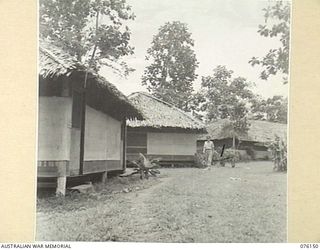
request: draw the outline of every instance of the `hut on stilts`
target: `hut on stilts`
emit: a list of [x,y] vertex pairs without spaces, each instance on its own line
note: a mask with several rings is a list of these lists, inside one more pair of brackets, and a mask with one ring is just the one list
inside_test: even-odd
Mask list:
[[161,165],[185,165],[188,163],[193,163],[197,147],[196,141],[199,134],[206,132],[205,125],[200,121],[194,117],[178,108],[149,94],[142,92],[134,92],[128,98],[132,103],[142,114],[144,120],[130,119],[127,120],[127,147],[126,149],[128,161],[137,160],[140,152],[152,158],[160,158]]
[[[287,134],[287,124],[272,122],[268,121],[254,120],[248,120],[250,125],[247,133],[237,137],[235,140],[236,148],[239,153],[241,158],[248,160],[271,160],[272,158],[271,152],[268,149],[268,144],[272,141],[274,141],[276,137],[280,137],[281,139],[286,140]],[[228,121],[227,119],[222,119],[220,120],[214,121],[207,125],[207,130],[214,143],[216,149],[221,148],[225,145],[225,149],[232,148],[233,144],[233,137],[227,136],[223,130]],[[204,143],[206,139],[206,135],[199,135],[197,140],[197,144],[198,152],[201,152]]]
[[[45,185],[55,186],[58,193],[64,194],[68,179],[100,174],[104,179],[107,172],[124,170],[126,165],[125,147],[126,119],[138,119],[142,118],[140,113],[116,87],[99,75],[86,69],[81,63],[67,53],[47,42],[41,41],[39,51],[39,87],[38,130],[38,187]],[[87,71],[87,85],[83,86],[86,73]]]

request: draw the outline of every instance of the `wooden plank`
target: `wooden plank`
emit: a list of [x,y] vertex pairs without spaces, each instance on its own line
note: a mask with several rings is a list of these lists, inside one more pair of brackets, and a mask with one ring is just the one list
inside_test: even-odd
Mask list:
[[146,146],[127,146],[127,148],[133,149],[137,148],[141,148],[145,149],[148,147]]
[[95,161],[84,161],[84,170],[83,174],[97,173],[102,172],[113,170],[122,170],[121,161],[119,160],[99,160]]
[[121,132],[122,138],[121,137],[123,145],[122,146],[122,152],[121,150],[122,156],[121,154],[122,158],[122,164],[121,162],[123,170],[127,169],[126,168],[126,155],[127,139],[127,131],[126,118],[124,118],[122,122]]
[[57,187],[57,183],[56,180],[53,182],[47,182],[43,181],[39,180],[41,181],[38,180],[37,184],[37,188],[39,189],[46,188],[55,188]]
[[106,184],[107,183],[108,173],[107,171],[103,172],[102,175],[101,180],[102,184]]
[[105,160],[100,160],[96,161],[84,161],[83,174],[85,174],[101,172],[107,171],[107,161]]
[[58,167],[56,166],[52,167],[38,167],[37,170],[37,177],[58,177],[59,173],[58,175]]
[[126,157],[127,162],[134,161],[134,160],[138,160],[139,156],[139,154],[136,154],[128,153],[127,152]]
[[[81,110],[81,117],[80,136],[80,160],[79,173],[81,176],[84,172],[84,160],[85,142],[85,135],[86,117],[86,91],[83,91],[82,95]],[[84,87],[85,89],[86,87],[86,82],[87,78],[85,78]]]
[[[161,158],[160,162],[193,162],[194,160],[194,155],[165,155],[147,154],[149,155],[145,155],[149,158]],[[139,158],[139,154],[127,154],[127,161],[131,161],[138,160]]]
[[93,182],[89,182],[89,183],[79,185],[69,188],[70,190],[74,190],[75,192],[75,190],[81,193],[89,193],[94,191],[94,189],[92,183]]
[[125,177],[130,176],[134,173],[137,172],[132,168],[127,168],[124,173],[119,175],[121,177]]
[[147,152],[147,147],[133,147],[129,146],[131,147],[128,146],[126,150],[127,153],[132,154],[140,154],[138,153],[146,154]]
[[193,129],[177,128],[169,127],[163,128],[145,127],[128,127],[128,134],[129,132],[140,133],[152,132],[163,133],[183,133],[198,134],[202,134],[207,132],[203,129]]
[[187,162],[194,161],[194,155],[161,155],[151,154],[146,155],[151,158],[161,158],[160,162],[161,161],[173,161],[182,162],[186,161]]
[[107,160],[107,167],[108,171],[119,170],[123,170],[122,166],[121,165],[121,161],[119,160]]
[[147,145],[147,133],[143,132],[145,133],[128,132],[130,131],[128,129],[127,136],[127,147],[135,146],[139,146],[146,147]]
[[38,161],[37,174],[38,177],[52,177],[63,176],[68,175],[69,171],[69,162],[64,160],[65,161]]

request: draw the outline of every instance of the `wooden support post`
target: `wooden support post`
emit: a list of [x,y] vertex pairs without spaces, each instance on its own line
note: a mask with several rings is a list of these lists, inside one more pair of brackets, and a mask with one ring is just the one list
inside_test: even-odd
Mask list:
[[62,177],[57,177],[57,182],[56,195],[58,196],[60,195],[65,196],[66,190],[66,176],[60,176]]
[[84,157],[85,138],[85,134],[86,116],[86,96],[85,87],[84,90],[82,94],[81,113],[81,123],[80,130],[81,128],[80,135],[80,162],[79,171],[79,175],[83,175]]
[[232,168],[236,167],[235,166],[235,157],[236,153],[235,140],[235,134],[233,134],[233,144],[232,142],[233,152],[234,156],[233,156],[231,164]]
[[58,173],[57,182],[56,195],[58,196],[60,195],[65,196],[66,192],[66,188],[67,174],[67,163],[65,162],[59,162],[61,163],[57,163]]
[[106,184],[107,183],[107,179],[108,171],[105,171],[102,175],[102,181],[101,179],[102,184]]
[[123,118],[122,127],[122,132],[123,148],[123,153],[122,157],[123,161],[123,169],[124,173],[126,169],[126,157],[127,151],[126,153],[127,149],[126,150],[127,146],[127,130],[126,121],[126,117]]

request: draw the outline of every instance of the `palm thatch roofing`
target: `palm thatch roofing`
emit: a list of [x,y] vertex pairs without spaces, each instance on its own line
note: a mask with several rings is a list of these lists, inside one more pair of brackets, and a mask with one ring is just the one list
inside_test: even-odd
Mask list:
[[128,126],[132,128],[155,128],[160,129],[167,128],[182,129],[196,131],[201,132],[205,132],[205,126],[202,122],[185,112],[171,104],[161,100],[155,97],[143,92],[136,92],[129,95],[129,99],[138,110],[142,113],[144,120],[129,119],[127,122]]
[[[265,143],[274,140],[276,136],[286,140],[287,132],[287,124],[277,123],[267,121],[253,120],[249,120],[250,127],[248,133],[239,137],[240,140],[245,141],[260,142]],[[211,123],[207,127],[208,134],[206,135],[202,135],[198,137],[198,140],[205,140],[207,136],[209,134],[212,140],[216,139],[218,140],[227,138],[222,131],[224,126],[229,122],[225,119],[221,119]]]
[[[88,71],[88,84],[86,89],[88,105],[94,108],[117,117],[125,117],[129,118],[142,119],[141,113],[136,109],[125,95],[119,91],[116,87],[101,76],[92,71]],[[40,41],[39,50],[39,76],[45,79],[54,79],[63,76],[75,79],[79,82],[79,79],[84,82],[84,78],[86,70],[86,67],[68,53],[53,45],[49,42],[44,41]]]

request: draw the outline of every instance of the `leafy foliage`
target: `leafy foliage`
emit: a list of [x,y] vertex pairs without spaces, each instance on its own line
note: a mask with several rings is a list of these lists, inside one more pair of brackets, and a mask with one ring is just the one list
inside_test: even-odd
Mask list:
[[190,110],[188,105],[193,89],[192,84],[196,77],[195,71],[198,66],[196,56],[193,50],[194,42],[188,29],[187,25],[178,21],[168,22],[164,25],[160,27],[158,34],[153,37],[152,46],[147,51],[146,60],[150,62],[150,66],[147,66],[142,77],[142,84],[147,86],[148,91],[158,98],[168,102],[184,110]]
[[[231,124],[228,125],[224,132],[230,132],[230,126],[234,126],[236,135],[239,135],[247,132],[249,124],[247,124],[247,118],[258,120],[265,120],[275,122],[286,123],[287,119],[288,99],[278,95],[265,99],[258,95],[253,93],[251,89],[253,83],[248,82],[245,78],[241,77],[233,78],[233,71],[228,69],[224,66],[217,66],[213,71],[213,75],[211,76],[202,77],[202,82],[200,91],[193,95],[193,99],[188,103],[194,115],[209,122],[218,119],[229,119]],[[227,135],[232,137],[232,133]]]
[[225,66],[217,66],[213,71],[213,75],[211,76],[202,77],[201,89],[197,94],[194,102],[198,104],[198,111],[205,112],[207,121],[211,121],[217,119],[229,119],[235,121],[246,116],[248,109],[247,104],[254,96],[250,88],[252,84],[242,77],[232,78],[233,72],[232,70],[228,70]]
[[274,170],[277,171],[287,171],[287,143],[286,141],[281,139],[280,137],[276,136],[274,141],[271,142],[267,145],[272,154],[274,163]]
[[223,158],[226,158],[228,163],[233,161],[237,162],[241,160],[240,154],[238,150],[234,150],[230,148],[229,148],[227,149],[226,149],[224,153]]
[[41,0],[39,5],[40,11],[40,16],[39,31],[41,39],[48,39],[54,44],[76,57],[78,60],[96,71],[103,65],[114,68],[119,73],[128,74],[130,70],[125,63],[118,60],[123,56],[133,54],[133,47],[129,46],[130,34],[130,30],[126,24],[129,20],[133,20],[135,16],[131,12],[131,7],[127,5],[125,0],[94,0],[90,1],[84,0]]
[[[194,162],[196,167],[199,168],[205,168],[207,167],[206,154],[201,152],[194,154]],[[216,161],[220,158],[221,158],[217,151],[213,150],[212,162],[214,165]]]
[[271,98],[266,99],[256,98],[252,101],[252,105],[251,110],[254,119],[263,120],[274,122],[287,123],[288,99],[278,95],[279,96],[274,96]]
[[[242,77],[233,78],[233,71],[228,69],[224,66],[217,66],[213,71],[213,76],[202,77],[201,89],[198,93],[197,100],[195,101],[199,106],[198,110],[206,113],[206,121],[212,121],[218,119],[226,119],[227,121],[224,125],[219,135],[226,138],[233,138],[233,141],[240,136],[248,133],[250,124],[247,119],[250,108],[248,104],[254,99],[254,95],[250,88],[252,84]],[[235,160],[235,156],[233,157],[233,167]],[[234,151],[235,149],[235,145],[233,145]]]
[[[226,149],[224,152],[223,156],[221,157],[220,153],[217,152],[222,150],[215,151],[217,150],[214,150],[213,152],[212,163],[215,164],[216,164],[218,161],[220,165],[224,166],[226,162],[232,162],[232,160],[237,161],[241,160],[240,159],[240,155],[238,151],[235,151],[230,149]],[[206,156],[205,153],[200,152],[195,154],[194,157],[195,166],[198,168],[207,168]]]
[[270,75],[274,75],[279,72],[285,75],[284,79],[284,83],[288,82],[287,76],[289,72],[289,54],[290,32],[290,2],[284,1],[276,1],[274,5],[264,9],[265,25],[259,25],[258,33],[262,36],[271,38],[275,37],[279,37],[281,44],[280,48],[270,49],[269,52],[262,58],[253,57],[249,62],[252,66],[259,65],[265,69],[260,73],[260,78],[264,80],[268,79]]
[[[246,158],[247,158],[247,160],[255,159],[254,158],[255,156],[255,152],[251,146],[246,146],[242,147],[243,151],[244,149],[246,153],[245,156],[241,156],[241,159]],[[241,143],[242,142],[238,143],[241,144]]]
[[160,174],[160,171],[154,168],[160,167],[159,163],[160,159],[159,158],[153,159],[149,159],[145,157],[142,153],[139,153],[140,157],[138,161],[132,161],[132,162],[136,167],[134,170],[136,171],[131,174],[140,174],[140,179],[149,178],[149,176],[155,176],[158,174]]
[[[223,137],[224,138],[234,138],[232,137],[238,138],[241,136],[245,136],[248,132],[249,128],[251,124],[250,124],[245,116],[241,117],[242,116],[239,116],[226,122],[222,128],[222,129],[219,136]],[[241,114],[240,111],[239,114]]]

